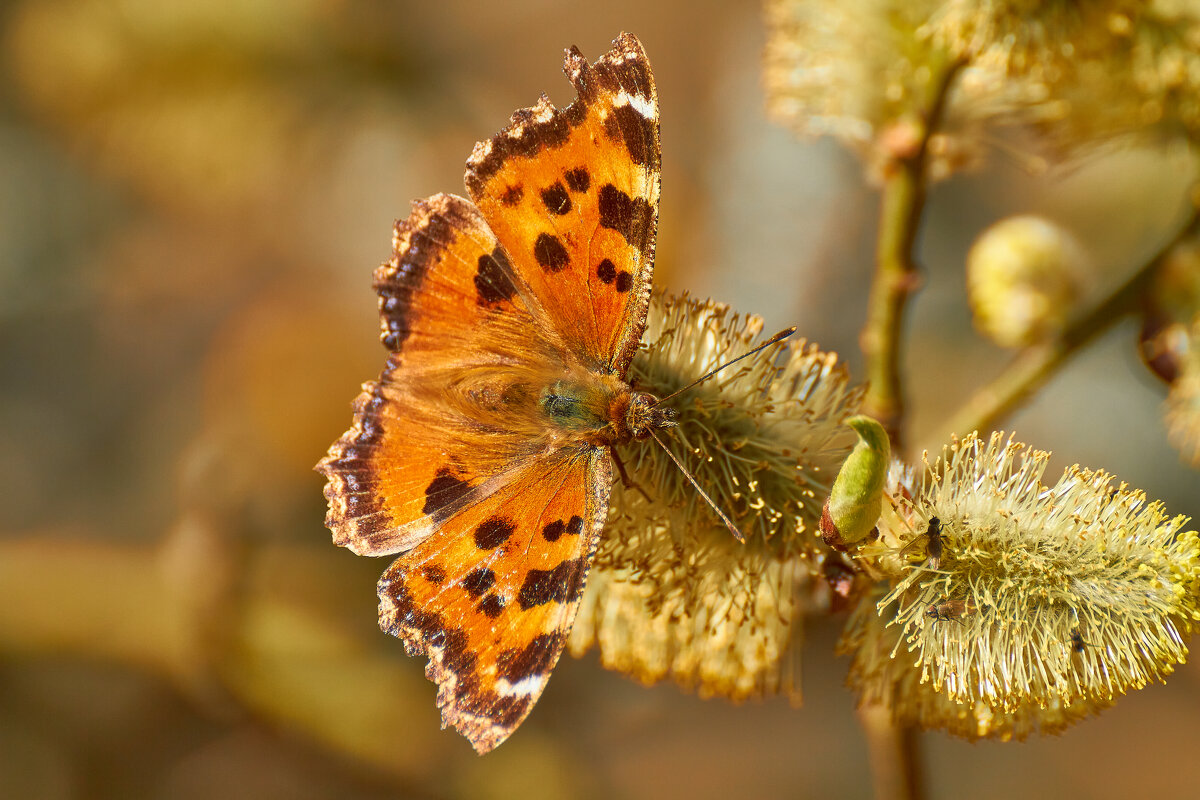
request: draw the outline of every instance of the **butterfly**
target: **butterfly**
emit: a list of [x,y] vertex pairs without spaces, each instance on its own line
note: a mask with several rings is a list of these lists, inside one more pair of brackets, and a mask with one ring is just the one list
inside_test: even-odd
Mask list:
[[361,555],[399,554],[378,583],[381,628],[404,641],[408,653],[428,656],[427,676],[437,684],[443,727],[454,726],[482,754],[504,741],[531,712],[565,646],[605,521],[614,473],[613,449],[674,425],[674,414],[625,380],[644,331],[651,289],[660,182],[659,116],[655,82],[638,38],[622,33],[609,52],[592,64],[573,46],[565,52],[564,70],[578,96],[560,110],[543,95],[534,106],[515,112],[507,128],[475,146],[466,166],[467,198],[442,193],[414,203],[411,216],[395,225],[393,257],[373,274],[388,361],[378,381],[367,382],[354,404],[354,423],[316,467],[327,478],[328,524],[335,542]]

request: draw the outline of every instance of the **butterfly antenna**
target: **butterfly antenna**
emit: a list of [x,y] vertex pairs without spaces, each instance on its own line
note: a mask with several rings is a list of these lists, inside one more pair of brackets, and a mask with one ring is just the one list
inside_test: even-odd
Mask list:
[[654,431],[650,429],[650,434],[675,464],[704,500],[708,503],[738,542],[745,545],[745,538],[740,531],[700,486],[689,471]]
[[677,396],[708,379],[720,371],[734,364],[743,359],[747,358],[776,343],[793,335],[796,331],[795,326],[780,331],[769,339],[748,352],[713,369],[698,379],[669,395],[658,400],[654,405],[659,405]]

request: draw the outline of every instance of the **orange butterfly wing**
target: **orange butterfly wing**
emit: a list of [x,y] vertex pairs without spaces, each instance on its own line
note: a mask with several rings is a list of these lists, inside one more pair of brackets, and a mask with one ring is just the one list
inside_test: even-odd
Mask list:
[[465,180],[469,194],[515,261],[531,266],[522,273],[563,338],[591,369],[624,375],[642,336],[651,286],[659,195],[660,159],[657,93],[646,55],[635,36],[624,34],[614,41],[614,48],[592,65],[573,47],[566,54],[564,69],[579,95],[566,109],[556,109],[544,95],[536,106],[515,112],[510,125],[490,140],[478,144],[468,162]]
[[[529,408],[505,406],[503,394],[515,384],[536,382],[536,377],[511,368],[504,383],[488,372],[497,362],[517,364],[550,360],[558,348],[546,343],[545,331],[521,300],[517,280],[505,254],[475,207],[464,199],[446,194],[415,202],[412,216],[396,225],[393,259],[375,271],[375,288],[379,292],[383,341],[393,352],[379,381],[365,384],[355,403],[355,426],[338,440],[316,468],[328,478],[325,493],[330,503],[326,521],[337,543],[366,556],[406,551],[464,507],[494,491],[521,459],[530,457],[538,435]],[[498,394],[489,420],[487,403],[471,402],[472,393]]]
[[381,627],[402,639],[410,653],[429,655],[428,675],[438,684],[442,716],[484,753],[508,737],[534,704],[565,644],[606,515],[612,475],[608,448],[551,425],[539,393],[569,374],[623,377],[644,329],[651,280],[658,195],[659,146],[656,91],[640,42],[626,33],[592,66],[572,47],[564,67],[580,95],[562,112],[545,101],[515,114],[511,126],[475,148],[467,170],[467,187],[478,206],[448,194],[416,202],[411,217],[397,224],[393,259],[376,271],[384,344],[393,352],[379,381],[366,384],[355,404],[355,422],[317,467],[327,478],[328,524],[336,542],[362,554],[401,553],[379,584]]
[[525,718],[540,695],[566,643],[605,520],[611,476],[607,451],[567,452],[561,460],[535,466],[502,489],[448,521],[439,532],[393,563],[379,584],[381,626],[404,641],[410,654],[428,654],[427,675],[438,684],[443,723],[455,727],[483,754],[505,740]]

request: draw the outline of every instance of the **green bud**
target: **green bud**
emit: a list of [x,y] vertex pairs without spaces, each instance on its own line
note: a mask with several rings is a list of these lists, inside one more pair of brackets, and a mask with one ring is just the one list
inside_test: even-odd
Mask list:
[[890,462],[890,444],[886,431],[877,421],[868,416],[858,415],[845,421],[858,434],[859,441],[843,464],[835,480],[830,496],[825,505],[820,525],[823,538],[831,547],[842,548],[865,539],[874,528],[881,515],[883,490]]

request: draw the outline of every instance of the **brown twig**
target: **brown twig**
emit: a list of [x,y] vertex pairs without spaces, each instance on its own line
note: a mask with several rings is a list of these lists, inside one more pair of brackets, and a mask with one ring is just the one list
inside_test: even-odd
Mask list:
[[[878,420],[888,433],[894,453],[902,453],[904,437],[904,389],[901,371],[903,348],[904,316],[909,296],[919,287],[919,273],[914,251],[925,202],[929,140],[938,131],[950,87],[963,63],[948,60],[941,70],[935,70],[926,85],[927,97],[915,105],[925,113],[921,119],[897,124],[910,124],[916,146],[906,151],[901,148],[886,166],[876,253],[876,269],[870,290],[868,316],[859,341],[865,357],[869,386],[862,411]],[[921,796],[917,746],[914,730],[895,727],[889,708],[874,706],[860,709],[859,717],[868,741],[876,797],[880,800],[910,800]]]
[[862,412],[876,418],[888,432],[895,452],[901,451],[903,441],[904,391],[900,365],[903,343],[904,314],[908,298],[919,286],[918,266],[913,252],[925,202],[928,147],[930,137],[938,130],[948,92],[962,63],[951,61],[931,77],[927,85],[928,99],[917,107],[925,109],[923,118],[913,122],[916,145],[908,152],[896,153],[886,166],[876,253],[876,269],[870,290],[867,320],[860,337],[860,345],[865,357],[869,387]]
[[921,783],[915,731],[910,727],[899,727],[893,722],[890,710],[880,705],[870,705],[859,708],[858,717],[867,738],[873,782],[875,800],[915,800],[921,796]]

